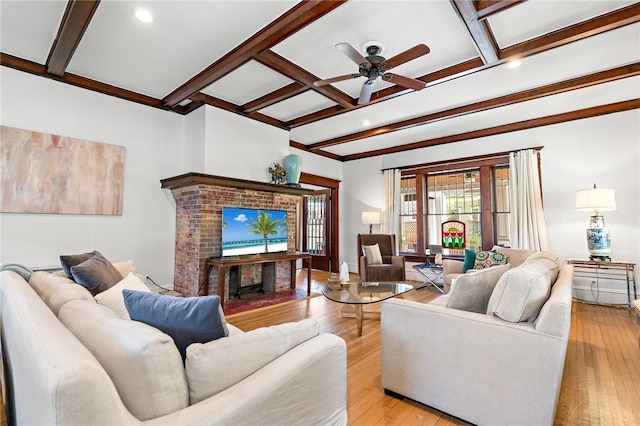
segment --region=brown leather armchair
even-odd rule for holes
[[[385,281],[405,281],[405,260],[404,256],[398,256],[396,252],[396,242],[394,234],[358,234],[357,238],[357,242],[359,262],[359,267],[358,271],[362,281],[368,282]],[[369,246],[378,244],[382,258],[382,264],[368,264],[367,259],[362,250],[362,246]]]

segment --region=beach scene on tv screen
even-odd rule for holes
[[[232,208],[224,207],[222,211],[222,256],[231,256],[251,254],[273,253],[287,251],[287,212],[283,210]]]

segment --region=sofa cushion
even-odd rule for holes
[[[131,319],[145,323],[157,328],[172,337],[183,359],[186,359],[186,348],[193,343],[205,343],[228,335],[228,330],[220,303],[219,296],[209,296],[181,298],[123,289],[124,302]]]
[[[498,281],[510,268],[510,264],[492,267],[468,272],[468,273],[461,275],[454,280],[448,294],[446,306],[450,308],[467,311],[481,313],[486,313],[488,302],[495,287]]]
[[[189,389],[190,403],[194,404],[216,394],[242,380],[299,344],[319,334],[319,328],[315,320],[307,319],[293,323],[287,323],[269,327],[256,329],[248,332],[216,340],[205,344],[195,343],[188,347],[185,369]]]
[[[510,322],[533,322],[537,317],[541,308],[548,299],[552,282],[552,278],[558,275],[558,264],[546,258],[539,258],[530,262],[526,262],[521,265],[506,272],[497,283],[492,294],[487,307],[487,314],[493,315]]]
[[[376,265],[383,264],[383,261],[380,249],[378,244],[376,244],[367,246],[366,244],[362,246],[363,255],[366,257],[368,265]]]
[[[85,287],[95,296],[95,295],[108,289],[124,278],[118,271],[101,253],[96,252],[91,258],[70,268],[71,273],[75,282]]]
[[[503,265],[507,263],[507,256],[501,253],[489,251],[478,251],[476,255],[473,269],[482,269],[491,267],[497,265]]]
[[[133,272],[129,272],[122,280],[112,287],[107,290],[96,295],[95,299],[98,304],[108,307],[112,310],[121,318],[130,319],[130,317],[124,302],[124,297],[122,291],[125,289],[147,292],[152,292]]]
[[[188,390],[181,357],[170,337],[158,330],[143,323],[122,319],[106,307],[85,301],[72,301],[63,306],[60,311],[59,319],[95,357],[110,376],[124,404],[131,413],[140,420],[148,420],[188,407]]]
[[[126,260],[128,261],[112,262],[112,264],[116,270],[120,273],[122,277],[126,277],[129,273],[135,273],[135,263],[131,260]]]
[[[535,253],[535,250],[523,249],[507,248],[499,246],[495,246],[490,250],[492,251],[503,254],[507,256],[507,262],[510,263],[512,268],[520,266],[531,254]]]
[[[61,307],[70,301],[79,299],[94,302],[93,297],[89,291],[85,288],[76,284],[65,276],[56,275],[43,271],[35,271],[29,280],[29,284],[48,307],[57,316]]]

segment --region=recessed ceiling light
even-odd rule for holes
[[[513,69],[518,67],[521,65],[522,61],[518,59],[515,59],[507,62],[507,67],[511,69]]]
[[[135,17],[140,21],[144,23],[150,23],[154,20],[153,19],[152,15],[147,11],[142,9],[138,9],[135,13]]]
[[[361,123],[361,126],[366,127],[370,126],[371,124],[371,122],[367,120],[363,120]]]

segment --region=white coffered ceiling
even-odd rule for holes
[[[52,78],[177,113],[187,114],[205,103],[289,130],[292,145],[334,158],[346,160],[465,138],[464,133],[498,127],[504,132],[524,121],[581,111],[567,120],[638,107],[640,95],[640,3],[616,0],[535,1],[510,0],[469,2],[465,0],[309,2],[283,1],[12,1],[0,0],[2,65]],[[422,42],[431,52],[397,66],[391,72],[425,81],[426,89],[414,92],[378,79],[370,103],[358,107],[357,100],[365,78],[360,77],[317,89],[312,81],[358,72],[358,65],[333,46],[347,42],[359,50],[374,40],[384,45],[383,57],[390,58]],[[141,7],[154,16],[151,24],[140,23],[132,14]],[[523,59],[521,67],[510,69],[506,62],[517,57]],[[62,64],[62,72],[55,73],[54,60]],[[552,84],[542,95],[535,91]],[[368,128],[361,127],[364,120],[371,123]]]

